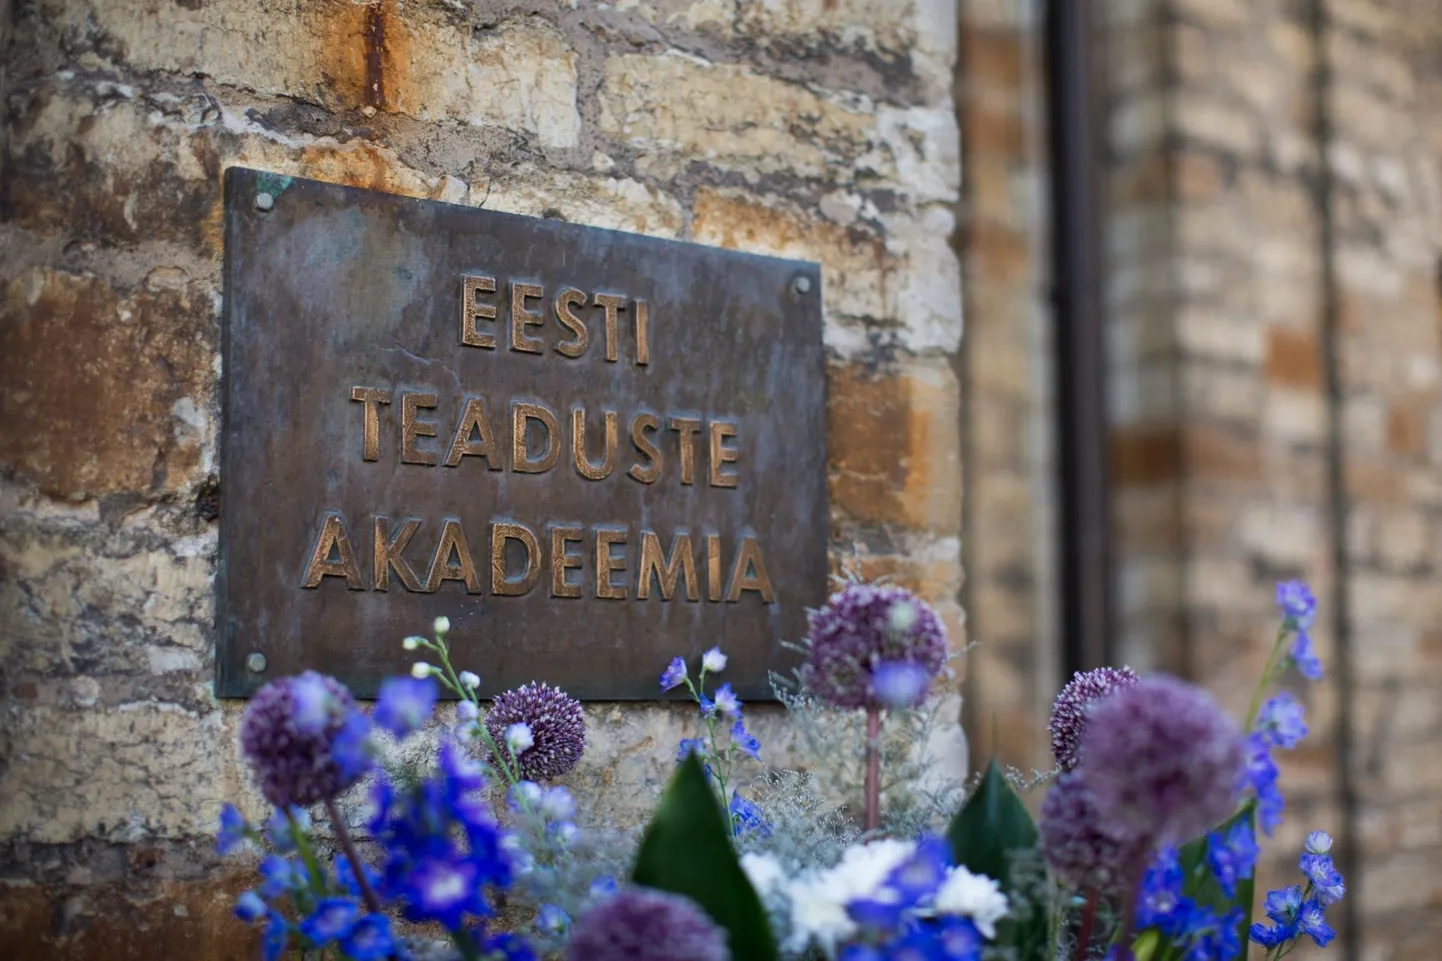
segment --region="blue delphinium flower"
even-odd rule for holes
[[[1269,745],[1285,749],[1293,748],[1309,733],[1304,718],[1304,706],[1289,692],[1284,691],[1267,701],[1260,710],[1255,732]]]
[[[221,855],[228,855],[243,845],[249,836],[250,826],[235,805],[226,802],[221,809],[215,851]]]
[[[1345,894],[1345,883],[1339,871],[1337,871],[1330,855],[1304,853],[1300,860],[1299,866],[1310,882],[1312,891],[1320,904],[1326,906],[1342,899]]]
[[[705,758],[707,754],[706,746],[703,740],[698,738],[684,738],[679,743],[677,758],[678,763],[682,761],[691,754],[696,753],[700,758]]]
[[[716,709],[728,717],[738,717],[741,712],[742,703],[732,690],[731,684],[727,682],[715,691],[714,702]]]
[[[322,947],[349,934],[359,915],[359,911],[355,903],[347,898],[330,897],[319,900],[310,914],[299,923],[299,931],[316,947]]]
[[[741,718],[737,718],[730,732],[733,743],[745,753],[755,759],[759,759],[760,741],[753,735],[747,731]]]
[[[698,704],[702,715],[706,717],[710,717],[714,715],[717,709],[715,703],[704,694],[699,694],[697,698]]]
[[[588,897],[592,899],[599,899],[609,897],[619,892],[619,885],[615,878],[608,875],[603,875],[593,880],[588,889]]]
[[[771,836],[771,826],[758,806],[743,797],[737,792],[733,791],[728,810],[732,820],[734,833],[739,836],[753,831],[758,832],[760,837],[765,838]]]
[[[398,737],[405,737],[422,726],[429,718],[434,708],[438,694],[438,685],[433,678],[390,677],[384,680],[381,684],[374,712],[374,722]]]
[[[932,674],[924,665],[908,661],[883,661],[877,665],[871,676],[872,695],[881,704],[892,709],[909,709],[921,703],[927,695]]]
[[[1208,837],[1206,861],[1227,898],[1235,897],[1237,881],[1251,878],[1259,851],[1250,823],[1244,820],[1233,825],[1224,837],[1214,831]]]
[[[1137,900],[1136,921],[1138,928],[1145,929],[1155,927],[1169,933],[1174,926],[1174,919],[1186,910],[1186,902],[1182,895],[1183,876],[1176,847],[1166,846],[1157,853],[1143,877],[1140,894]]]
[[[1317,601],[1305,582],[1295,579],[1277,584],[1276,601],[1284,614],[1286,628],[1302,631],[1308,631],[1314,623]]]
[[[1309,833],[1304,843],[1304,853],[1312,855],[1324,855],[1329,853],[1333,844],[1331,836],[1324,831],[1314,831]]]
[[[1326,923],[1324,907],[1316,900],[1307,900],[1301,907],[1298,913],[1296,923],[1297,929],[1300,933],[1309,935],[1318,946],[1325,947],[1335,936],[1335,931]]]
[[[297,863],[277,855],[270,855],[261,862],[259,870],[263,880],[258,890],[264,898],[273,899],[304,887],[306,883],[303,868]]]
[[[1184,961],[1230,961],[1242,953],[1242,945],[1238,935],[1238,928],[1246,915],[1241,908],[1235,908],[1223,915],[1219,915],[1209,908],[1193,905],[1185,920],[1182,932],[1172,940],[1185,946],[1183,957]]]
[[[1252,925],[1249,932],[1250,940],[1270,950],[1295,939],[1297,935],[1296,921],[1303,901],[1303,893],[1300,886],[1295,885],[1267,893],[1264,905],[1267,917],[1274,923],[1270,926],[1259,922]]]
[[[358,961],[373,961],[391,956],[394,950],[394,942],[391,935],[389,919],[383,914],[368,914],[355,922],[348,933],[340,939],[340,946],[346,957]]]
[[[266,915],[267,907],[263,899],[254,890],[247,890],[237,897],[234,907],[234,916],[247,923],[251,923]]]
[[[1292,645],[1291,656],[1299,671],[1310,680],[1319,681],[1324,678],[1324,668],[1320,659],[1314,651],[1310,634],[1305,631],[1298,631]]]
[[[480,946],[480,956],[487,959],[502,959],[502,961],[538,961],[538,956],[525,940],[512,933],[489,935]]]
[[[571,918],[563,909],[554,904],[547,903],[542,905],[538,912],[535,924],[537,929],[550,936],[561,936],[568,930],[571,923]]]
[[[684,659],[680,657],[674,657],[660,678],[660,686],[663,691],[670,690],[682,684],[687,679],[687,669]]]
[[[1257,801],[1257,816],[1259,824],[1266,835],[1270,836],[1280,823],[1285,801],[1278,785],[1279,771],[1272,757],[1269,744],[1261,734],[1253,733],[1247,737],[1245,744],[1245,766],[1243,772],[1243,788],[1255,794]]]
[[[280,912],[272,908],[267,915],[267,924],[262,939],[262,961],[277,961],[289,945],[291,928],[289,923]]]
[[[267,821],[264,828],[264,835],[277,853],[288,853],[296,849],[296,829],[303,833],[308,832],[311,826],[310,814],[302,808],[293,806],[287,809],[277,809]],[[294,821],[295,829],[291,828]]]

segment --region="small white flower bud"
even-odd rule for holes
[[[450,622],[448,618],[444,616],[440,616],[435,619],[433,626],[434,632],[438,635],[445,635],[450,629]]]
[[[713,673],[719,672],[725,669],[728,659],[726,655],[721,652],[719,648],[714,647],[703,654],[702,663],[703,670]]]
[[[417,662],[412,666],[411,673],[412,677],[419,679],[424,679],[430,676],[434,669],[432,666],[425,662]]]
[[[519,756],[534,745],[534,740],[530,726],[522,721],[511,725],[506,729],[505,738],[507,746],[514,756]]]
[[[402,644],[404,650],[409,651],[413,651],[419,648],[422,643],[422,639],[416,636],[408,636],[403,639]]]
[[[474,702],[467,700],[462,700],[457,704],[456,711],[458,719],[463,722],[469,722],[477,720],[480,711]]]
[[[475,673],[468,671],[461,671],[458,676],[459,682],[463,687],[473,690],[479,686],[480,682],[480,678]]]
[[[1313,831],[1307,837],[1305,843],[1305,852],[1312,855],[1327,855],[1331,849],[1333,842],[1332,838],[1324,831]]]

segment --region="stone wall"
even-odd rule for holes
[[[246,790],[233,745],[241,704],[212,697],[216,520],[226,486],[217,469],[222,170],[235,164],[417,196],[819,261],[823,265],[830,389],[832,530],[836,556],[921,588],[962,641],[959,383],[954,362],[961,338],[961,269],[950,245],[960,173],[952,93],[955,13],[949,0],[898,3],[722,0],[603,4],[551,2],[185,0],[140,5],[106,0],[8,0],[0,5],[4,130],[0,165],[0,673],[6,712],[0,734],[0,955],[21,958],[250,958],[254,949],[228,910],[240,876],[213,860],[208,837],[222,801]],[[659,708],[591,706],[595,747],[574,780],[589,818],[636,824],[662,785],[687,716]],[[774,715],[762,726],[784,742]]]
[[[1333,920],[1351,928],[1340,953],[1368,961],[1406,961],[1435,956],[1442,891],[1434,871],[1442,830],[1437,814],[1439,710],[1436,590],[1439,432],[1438,262],[1442,227],[1442,130],[1429,107],[1442,89],[1437,63],[1442,24],[1435,4],[1334,0],[1312,3],[1175,0],[1166,4],[1111,4],[1109,277],[1121,654],[1135,664],[1178,670],[1210,686],[1234,709],[1243,710],[1275,630],[1270,585],[1282,577],[1305,576],[1322,602],[1317,645],[1329,672],[1323,684],[1289,683],[1308,702],[1311,738],[1281,758],[1289,805],[1263,885],[1295,880],[1295,852],[1307,830],[1324,827],[1353,841],[1343,858],[1351,893]]]

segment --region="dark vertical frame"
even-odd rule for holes
[[[1065,674],[1102,665],[1108,660],[1112,613],[1111,512],[1108,463],[1108,434],[1104,383],[1105,348],[1102,323],[1101,136],[1105,128],[1099,95],[1095,0],[1049,0],[1044,23],[1051,193],[1053,302],[1055,330],[1059,532],[1058,547],[1059,621]]]

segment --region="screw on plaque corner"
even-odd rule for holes
[[[268,192],[259,192],[255,198],[255,205],[257,209],[263,212],[270,211],[274,205],[274,198],[272,194]]]
[[[264,673],[267,667],[267,659],[264,654],[257,652],[253,652],[247,656],[245,664],[248,671],[254,674],[259,674]]]
[[[797,296],[801,296],[809,293],[812,288],[811,278],[805,275],[800,275],[793,279],[791,286],[793,294]]]

